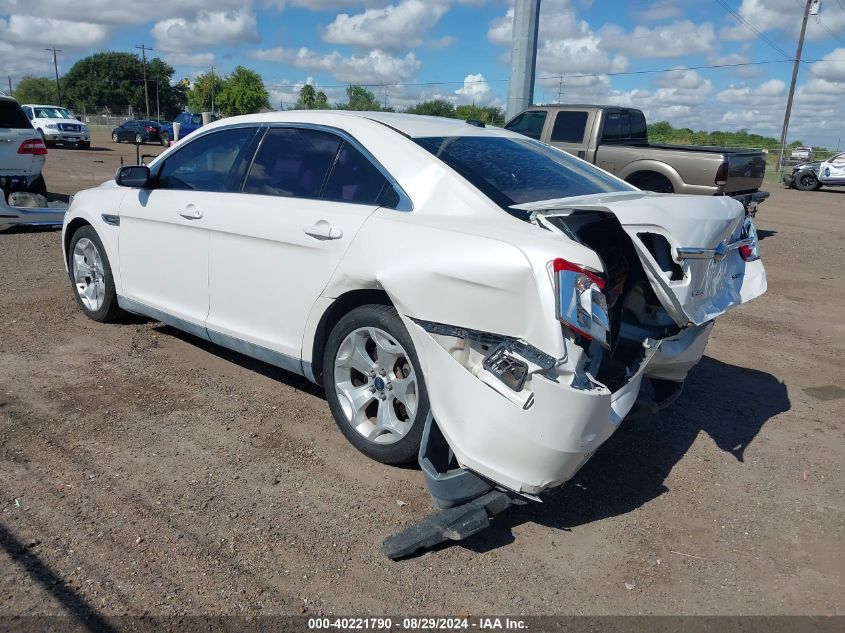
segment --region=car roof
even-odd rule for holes
[[[221,119],[207,126],[215,128],[238,123],[310,123],[341,127],[351,118],[369,121],[387,126],[404,135],[412,138],[454,136],[502,136],[522,139],[524,136],[492,126],[482,128],[468,123],[464,120],[411,114],[366,111],[318,110],[288,110],[262,113]]]
[[[63,106],[62,106],[46,104],[23,104],[21,105],[36,108],[54,108],[65,109],[69,109]]]

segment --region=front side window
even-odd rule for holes
[[[202,125],[202,119],[201,115],[197,114],[194,114],[191,119],[191,124],[194,125]]]
[[[169,189],[182,189],[214,192],[235,191],[239,183],[235,173],[242,162],[239,158],[255,132],[255,128],[235,128],[216,131],[199,137],[187,143],[167,158],[158,175],[158,188]]]
[[[560,111],[556,115],[552,132],[551,142],[572,143],[579,144],[583,143],[588,116],[587,111]]]
[[[243,191],[248,193],[289,197],[312,198],[319,198],[328,172],[343,141],[337,136],[320,130],[292,128],[271,128],[266,135],[250,169]]]
[[[507,129],[516,132],[537,140],[541,138],[543,128],[547,114],[546,111],[526,111],[517,116],[504,127]]]
[[[563,151],[529,139],[475,136],[459,137],[431,137],[414,139],[417,143],[457,172],[506,211],[511,205],[597,193],[636,190],[595,167],[578,160]]]

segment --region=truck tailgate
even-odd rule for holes
[[[728,159],[728,178],[725,193],[730,194],[758,190],[763,182],[766,164],[765,155],[758,151],[749,151],[745,152],[725,152]]]

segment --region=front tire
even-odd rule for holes
[[[815,175],[811,173],[805,173],[799,175],[795,181],[796,188],[803,191],[813,191],[819,189],[821,185]]]
[[[429,401],[418,358],[410,336],[395,309],[385,305],[365,305],[352,310],[340,320],[329,335],[323,360],[323,380],[329,405],[338,427],[353,446],[369,457],[384,464],[402,464],[417,460],[425,420],[429,412]]]
[[[80,141],[77,145],[78,149],[84,150],[88,150],[90,147],[90,141]]]
[[[139,145],[144,143],[144,140],[141,134],[136,134],[135,139],[135,143]]]
[[[85,315],[94,321],[105,322],[115,320],[122,312],[118,305],[112,271],[102,243],[93,227],[87,225],[78,229],[71,238],[68,251],[68,269],[77,302]]]
[[[168,147],[170,142],[170,137],[168,133],[167,132],[163,132],[160,137],[160,141],[162,146]]]
[[[113,132],[112,135],[112,141],[116,143],[119,143],[120,141],[119,136],[117,132]]]

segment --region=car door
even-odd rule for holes
[[[207,327],[211,340],[299,372],[303,336],[308,314],[364,221],[380,205],[395,206],[400,199],[382,171],[358,149],[352,140],[322,129],[294,127],[271,127],[264,136],[241,193],[232,197],[232,204],[207,216],[210,234],[210,308]]]
[[[120,128],[118,132],[119,136],[119,140],[123,141],[130,140],[134,140],[134,132],[133,128],[134,122],[132,121],[126,121]]]
[[[161,165],[154,165],[154,188],[131,190],[122,200],[120,212],[119,254],[123,301],[128,309],[149,315],[205,338],[205,320],[208,314],[208,256],[209,234],[205,214],[213,216],[229,203],[229,192],[237,189],[242,179],[250,144],[257,131],[256,127],[232,127],[214,131],[187,142],[168,156]]]
[[[840,184],[845,183],[845,153],[833,157],[823,164],[821,170],[821,179],[823,182]]]
[[[592,127],[592,119],[591,112],[584,110],[558,110],[554,115],[549,137],[551,145],[565,151],[582,159],[589,160],[587,152],[588,148],[589,132]]]
[[[548,113],[544,110],[528,110],[521,113],[506,123],[505,128],[511,131],[525,135],[536,140],[541,140],[543,130]]]

